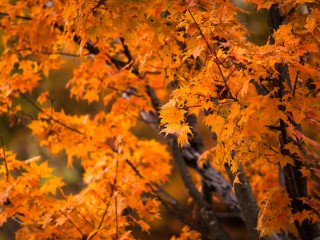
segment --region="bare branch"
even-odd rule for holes
[[[150,189],[150,190],[156,194],[156,197],[160,197],[162,201],[164,201],[160,196],[159,194],[162,194],[169,202],[175,209],[178,209],[182,211],[188,212],[190,210],[183,206],[171,195],[167,192],[161,187],[158,184],[154,183],[147,183],[147,185]],[[144,178],[139,171],[133,164],[130,160],[126,159],[126,161],[125,161],[132,169],[139,178],[144,179]]]
[[[180,204],[176,199],[157,184],[153,183],[146,183],[147,185],[154,194],[154,195],[163,205],[167,210],[171,213],[179,220],[186,225],[195,230],[200,231],[200,227],[199,225],[187,220],[185,215],[187,214],[191,215],[190,209],[187,208]],[[133,170],[135,173],[139,178],[144,179],[144,178],[138,170],[133,164],[130,160],[127,159],[126,162]]]
[[[133,61],[133,58],[130,52],[128,47],[125,43],[125,39],[122,37],[120,37],[120,40],[124,50],[124,53],[128,59],[127,63],[131,63],[129,62]]]
[[[184,161],[186,162],[188,166],[196,170],[200,174],[202,179],[205,183],[212,191],[217,193],[223,200],[230,209],[237,214],[238,214],[241,219],[242,217],[241,211],[237,199],[232,191],[232,187],[220,173],[208,163],[205,164],[203,168],[199,167],[197,163],[203,149],[202,143],[194,138],[190,140],[191,146],[185,146],[182,153]],[[151,126],[157,131],[159,130],[159,121],[157,112],[144,112],[146,111],[140,113],[142,118],[149,122],[152,122]],[[159,110],[160,108],[160,102],[152,88],[148,86],[147,92],[152,102],[154,109]],[[194,136],[198,135],[195,131]]]
[[[298,74],[295,79],[294,86],[292,92],[292,96],[296,95],[295,94],[296,89],[298,80]]]
[[[177,167],[184,183],[185,187],[187,188],[190,195],[197,204],[201,207],[205,207],[207,204],[200,193],[196,188],[188,170],[186,165],[179,147],[177,143],[176,139],[168,139],[170,148],[171,146],[171,151]]]
[[[236,175],[232,174],[229,164],[225,164],[225,168],[231,182],[234,186],[234,189],[238,200],[241,207],[242,212],[244,216],[247,227],[250,235],[250,239],[259,239],[259,234],[257,230],[256,231],[257,223],[258,219],[259,209],[258,205],[254,196],[248,179],[247,178],[243,168],[241,164],[240,165],[240,169],[238,173],[236,173],[238,176],[241,182],[241,184],[235,184],[234,183],[234,180]],[[263,239],[265,238],[260,238]]]

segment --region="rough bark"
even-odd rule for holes
[[[235,193],[242,211],[247,228],[249,233],[250,239],[259,239],[259,234],[257,230],[256,231],[257,223],[258,219],[259,209],[258,205],[254,196],[248,179],[246,175],[242,166],[241,164],[240,167],[238,174],[237,172],[240,182],[241,180],[241,184],[235,184],[234,187]],[[225,168],[228,175],[231,183],[233,184],[234,183],[235,175],[231,172],[229,164],[225,164]],[[268,239],[266,238],[260,238],[263,239]]]
[[[240,207],[235,195],[232,191],[232,187],[230,183],[208,162],[204,164],[202,168],[198,166],[197,162],[203,150],[203,145],[202,140],[196,137],[190,140],[190,145],[183,148],[182,153],[184,160],[188,166],[196,170],[200,174],[202,182],[207,188],[216,193],[222,198],[224,202],[234,214],[236,214],[241,218],[243,217],[241,212]],[[151,112],[141,112],[142,118],[147,122],[158,132],[159,126],[158,112],[149,111]],[[159,109],[160,103],[153,89],[147,86],[147,90],[148,94],[151,98],[154,109]],[[199,136],[198,133],[194,132],[195,136]],[[191,124],[195,124],[191,122]]]
[[[222,240],[226,239],[230,239],[228,235],[224,230],[219,223],[216,215],[213,210],[213,205],[209,204],[202,195],[196,188],[189,172],[182,153],[174,136],[168,139],[168,144],[172,153],[176,165],[184,184],[188,191],[190,195],[200,209],[200,225],[202,228],[202,239]]]

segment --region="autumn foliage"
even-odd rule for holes
[[[284,0],[280,1],[250,0],[258,10],[267,12],[269,37],[263,46],[248,41],[250,33],[245,25],[239,21],[238,13],[249,14],[229,1],[189,0],[38,0],[1,0],[0,7],[1,56],[0,61],[0,113],[10,120],[10,125],[24,124],[52,156],[64,151],[67,157],[65,168],[72,168],[75,160],[80,160],[83,171],[83,187],[76,193],[65,194],[63,177],[55,175],[49,161],[40,156],[22,160],[16,158],[15,153],[6,146],[6,140],[1,136],[0,187],[0,226],[12,219],[20,224],[15,239],[135,239],[137,231],[149,232],[152,221],[161,217],[159,209],[161,205],[185,224],[180,235],[171,239],[231,239],[230,229],[223,224],[220,215],[213,209],[217,201],[227,207],[226,213],[241,220],[245,225],[250,239],[284,239],[291,238],[312,239],[320,236],[319,224],[320,218],[319,166],[320,96],[319,48],[320,42],[320,6],[317,0]],[[53,106],[50,91],[41,87],[50,77],[50,73],[60,68],[67,57],[80,59],[67,86],[71,99],[98,106],[96,111],[74,115]],[[189,205],[180,202],[163,188],[164,182],[168,185],[173,166],[180,175],[190,196]],[[133,130],[141,122],[160,135],[163,140],[140,138]],[[206,125],[216,143],[214,147],[205,149],[197,125]],[[202,180],[196,182],[190,174],[189,169]],[[37,114],[29,115],[29,108],[36,110]],[[310,129],[317,134],[310,135],[304,129]]]

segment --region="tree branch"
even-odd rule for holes
[[[180,204],[178,200],[177,200],[171,195],[162,188],[162,187],[155,183],[147,183],[148,188],[149,187],[151,191],[155,193],[157,197],[161,197],[160,196],[159,194],[163,194],[165,198],[169,200],[170,205],[174,206],[174,208],[188,213],[189,209]],[[127,159],[126,162],[132,169],[139,178],[144,179],[145,179],[131,161]],[[161,199],[163,200],[162,197]]]
[[[150,190],[154,193],[156,198],[174,215],[179,220],[183,223],[187,225],[191,228],[195,230],[200,231],[200,227],[196,224],[192,223],[192,221],[186,221],[185,213],[186,214],[187,212],[190,216],[191,214],[190,209],[189,209],[185,207],[181,204],[176,199],[157,184],[153,183],[146,183]],[[139,178],[144,179],[144,178],[139,171],[133,164],[130,160],[127,159],[126,162],[132,169]],[[166,200],[160,195],[162,195],[168,200]]]
[[[183,181],[186,188],[187,188],[190,195],[195,202],[201,209],[201,217],[204,222],[202,234],[203,234],[203,238],[208,239],[229,239],[229,237],[220,225],[211,205],[206,202],[202,195],[196,188],[188,170],[181,151],[178,145],[176,138],[168,138],[168,144],[172,153],[175,162],[181,177]]]
[[[307,179],[301,175],[300,169],[303,165],[302,161],[296,157],[292,157],[285,148],[284,146],[290,142],[294,142],[293,139],[289,138],[287,132],[287,126],[284,120],[280,118],[280,132],[279,136],[281,145],[280,148],[282,154],[290,156],[294,159],[294,165],[287,164],[283,169],[283,173],[285,182],[286,189],[289,195],[292,200],[292,212],[295,213],[310,209],[309,205],[303,203],[299,198],[308,196],[307,185]],[[311,224],[308,220],[304,220],[301,224],[296,220],[294,222],[297,229],[302,240],[312,239],[320,236],[320,229],[318,224]],[[288,67],[285,63],[276,63],[275,66],[276,69],[279,73],[278,82],[278,90],[276,97],[281,100],[285,95],[285,85],[286,83],[290,85],[291,82]],[[269,11],[269,25],[270,43],[273,44],[275,43],[274,39],[272,35],[275,30],[279,29],[285,17],[280,14],[279,8],[279,4],[273,4]],[[297,129],[297,128],[302,131],[301,125],[296,124],[292,119],[288,118],[289,122]],[[294,86],[294,90],[292,94],[294,95],[295,90],[296,86]],[[301,149],[301,145],[297,147]],[[281,110],[285,112],[285,109]]]
[[[223,239],[227,239],[227,235],[218,224],[216,217],[210,209],[210,215],[206,209],[206,215],[210,216],[208,226],[210,228],[206,229],[210,232],[209,236],[213,234],[212,229],[215,229],[215,232],[220,233],[217,235],[223,236]],[[200,194],[195,187],[191,187],[189,190],[191,194],[195,199],[196,202],[202,206],[206,206],[206,203]],[[99,48],[95,47],[93,43],[88,39],[84,47],[90,54],[96,55],[100,52]],[[120,70],[127,65],[127,63],[119,60],[108,55],[110,63]],[[155,102],[156,96],[153,89],[149,86],[147,86],[147,91],[149,92],[149,96],[151,96],[153,106],[158,110],[161,101]],[[71,130],[80,134],[84,134],[79,131],[68,126],[58,120],[55,119],[48,115],[49,119]],[[124,48],[124,52],[128,59],[128,61],[132,61],[132,57],[128,48],[124,43],[124,39],[122,37],[121,42]],[[44,113],[42,109],[35,104],[23,94],[22,96],[40,112]],[[176,153],[180,152],[179,157],[180,165],[181,163],[185,164],[180,150],[177,145],[173,150]],[[54,25],[58,30],[62,32],[64,31],[64,27],[55,23]],[[81,39],[79,36],[75,35],[73,39],[75,43],[80,43]],[[132,72],[141,78],[141,76],[137,67],[136,66]],[[147,113],[148,116],[152,115],[152,117],[158,118],[158,112],[154,113]],[[17,16],[17,18],[21,18],[27,20],[32,20],[32,18],[26,17]],[[190,179],[184,177],[186,181],[191,184]],[[154,128],[157,124],[154,124]],[[217,239],[215,236],[213,239]],[[5,13],[1,15],[6,15]],[[187,169],[183,167],[182,169]],[[142,116],[143,118],[143,112]]]
[[[259,239],[259,234],[257,230],[256,231],[257,223],[258,219],[259,209],[258,205],[254,196],[248,179],[241,164],[238,173],[233,174],[230,169],[230,165],[226,163],[224,166],[229,177],[230,181],[234,186],[235,193],[240,205],[242,212],[244,216],[245,222],[249,233],[250,239]],[[234,181],[237,174],[242,184],[234,184]],[[266,239],[265,237],[260,239]]]
[[[232,187],[220,173],[214,168],[208,162],[204,164],[203,168],[199,167],[197,163],[200,156],[203,151],[203,143],[199,140],[199,135],[196,131],[195,125],[193,128],[194,138],[190,140],[190,146],[185,146],[183,152],[182,152],[184,160],[188,166],[196,170],[201,176],[202,182],[204,182],[211,191],[215,192],[222,198],[224,202],[229,208],[229,209],[242,218],[241,211],[237,199],[232,191]],[[141,117],[147,121],[154,124],[150,124],[157,132],[159,128],[159,120],[157,111],[160,109],[161,104],[154,91],[152,88],[147,86],[147,92],[151,100],[153,106],[156,111],[145,112],[141,112]],[[190,121],[196,121],[189,117],[188,121],[192,124]]]

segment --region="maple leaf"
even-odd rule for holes
[[[239,174],[240,174],[242,173],[238,172],[235,177],[233,184],[233,188],[236,183],[238,184],[242,184],[241,180],[240,182]]]
[[[316,23],[316,19],[311,17],[311,16],[306,19],[306,24],[304,26],[307,30],[308,32],[312,33],[317,25]]]
[[[50,193],[55,195],[56,194],[56,190],[64,186],[65,184],[61,181],[62,179],[62,177],[53,177],[49,179],[41,186],[40,190],[45,194],[49,194]]]
[[[220,131],[225,123],[225,119],[222,117],[218,115],[214,114],[209,114],[211,115],[206,116],[203,121],[205,124],[211,127],[212,127],[213,131],[218,130],[216,131]]]
[[[300,224],[305,220],[311,220],[313,214],[314,214],[313,212],[309,210],[304,209],[301,211],[293,214],[292,219],[293,221],[297,220]]]
[[[288,195],[284,190],[279,187],[276,187],[271,189],[267,192],[265,200],[261,208],[258,221],[257,229],[261,232],[261,237],[266,235],[273,236],[274,232],[278,232],[281,230],[285,230],[289,224],[292,216],[290,205],[291,201]]]
[[[286,166],[288,164],[294,165],[294,159],[291,157],[286,155],[282,155],[279,160],[279,162],[281,166],[282,167]]]
[[[37,101],[41,104],[42,104],[47,101],[47,96],[48,98],[49,92],[47,91],[43,92],[37,99]]]
[[[195,6],[196,6],[195,1],[196,0],[186,0],[186,6],[189,8]]]
[[[204,167],[203,166],[210,158],[212,158],[213,154],[213,151],[212,150],[208,150],[206,151],[203,153],[202,153],[197,162],[197,163],[200,167]]]
[[[138,220],[137,223],[139,224],[143,231],[144,231],[150,234],[149,229],[150,231],[150,225],[144,221],[142,220]]]
[[[179,143],[180,147],[183,147],[185,143],[189,144],[189,139],[188,141],[189,135],[192,136],[193,134],[191,130],[191,127],[186,124],[183,124],[180,129],[179,133],[178,134],[178,145]]]
[[[168,134],[172,134],[178,137],[178,145],[179,143],[180,147],[183,147],[185,143],[189,144],[189,139],[188,141],[189,135],[191,136],[193,135],[190,125],[189,127],[186,123],[182,124],[174,123],[168,123],[161,131],[161,133],[165,133],[166,137]]]
[[[67,218],[63,215],[61,215],[61,216],[55,219],[55,227],[58,227],[63,225],[67,220]]]
[[[184,115],[186,112],[185,110],[177,108],[175,105],[176,105],[176,102],[174,100],[170,100],[167,104],[163,105],[160,112],[161,124],[164,125],[168,123],[175,123],[179,124],[180,122],[184,122]]]
[[[173,237],[169,239],[172,240],[185,240],[189,239],[200,240],[201,238],[200,234],[196,231],[195,230],[191,230],[188,226],[184,226],[182,229],[182,231],[179,237],[177,237],[173,236]]]
[[[244,199],[256,197],[261,206],[258,224],[254,215],[258,209],[245,213],[248,232],[254,234],[256,225],[262,236],[281,231],[291,231],[292,221],[303,222],[301,229],[319,221],[319,194],[313,181],[320,173],[316,165],[320,159],[315,149],[320,147],[316,134],[310,134],[308,130],[320,132],[319,116],[319,52],[319,7],[314,0],[280,1],[250,0],[258,9],[267,8],[272,19],[273,13],[283,16],[290,10],[290,16],[276,26],[270,21],[270,40],[264,45],[251,43],[246,36],[251,35],[238,18],[239,12],[246,12],[224,0],[208,1],[174,1],[158,0],[120,1],[73,0],[44,2],[15,0],[0,2],[1,13],[0,108],[2,116],[23,124],[27,122],[38,142],[35,146],[44,146],[49,155],[59,154],[59,159],[66,159],[66,165],[52,161],[43,161],[37,156],[21,161],[8,149],[16,144],[5,147],[6,133],[2,144],[0,172],[3,181],[0,187],[0,201],[3,205],[0,214],[0,225],[12,217],[21,223],[15,238],[50,239],[96,238],[101,239],[134,239],[137,223],[142,231],[151,232],[151,221],[159,217],[159,203],[169,204],[175,216],[181,215],[180,204],[159,185],[170,183],[171,159],[177,157],[169,154],[166,143],[150,139],[149,129],[140,126],[147,124],[178,143],[184,158],[197,176],[215,188],[223,201],[238,213]],[[245,198],[235,198],[230,187],[224,187],[219,193],[220,185],[210,177],[218,165],[230,164],[235,187],[245,188],[247,184],[240,185],[239,170],[242,163],[254,194],[241,192]],[[179,237],[171,239],[200,239],[202,235],[212,239],[218,236],[219,227],[204,214],[202,204],[197,202],[194,212],[197,218],[190,218],[190,226],[198,226],[197,219],[204,219],[198,233],[184,226]],[[300,171],[306,178],[308,189],[298,179],[285,177],[285,181],[302,189],[299,197],[310,210],[299,211],[284,189],[279,187],[278,167],[288,166],[296,171]],[[62,166],[69,168],[77,158],[81,166],[81,189],[71,189],[72,194],[64,194],[62,177],[54,176]],[[197,137],[196,119],[199,124],[209,126],[214,135],[214,148],[201,154],[203,146],[197,141],[185,148],[194,133]],[[73,76],[66,86],[71,96],[61,96],[60,84],[69,73]],[[4,121],[4,132],[9,132],[14,144],[15,131],[6,130]],[[56,102],[48,105],[48,92]],[[221,174],[222,187],[229,185]],[[307,192],[312,192],[316,197],[310,197]],[[62,195],[55,196],[58,189]],[[140,124],[141,116],[145,122]],[[198,199],[191,195],[193,201]]]
[[[201,55],[201,52],[205,50],[204,46],[202,45],[195,47],[192,51],[192,55],[193,55],[195,59]]]

